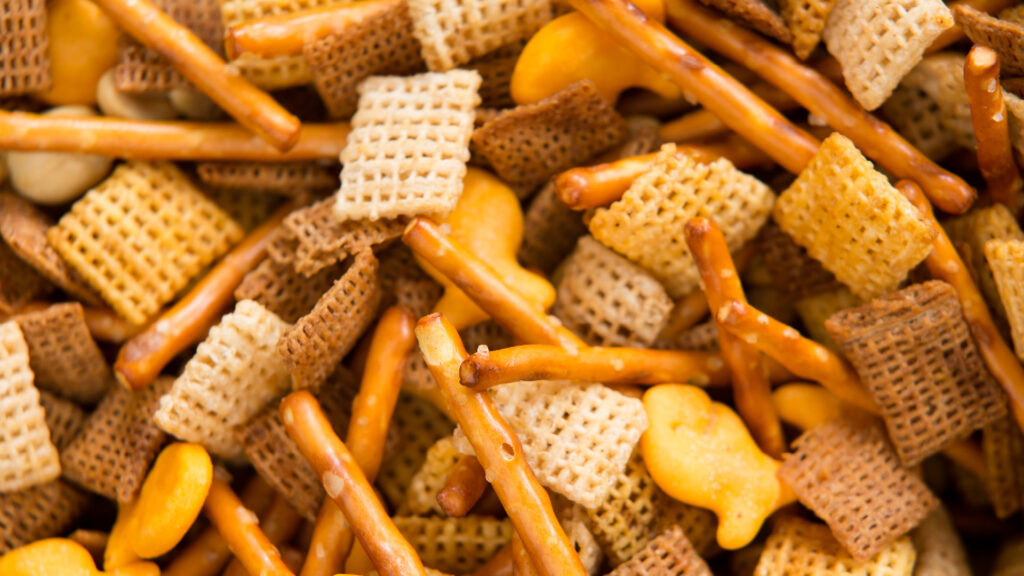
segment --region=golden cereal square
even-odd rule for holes
[[[484,564],[506,543],[511,539],[514,530],[509,520],[471,515],[459,518],[445,517],[398,516],[393,519],[396,526],[417,552],[426,567],[454,574],[469,574]]]
[[[797,56],[805,60],[809,57],[819,43],[826,24],[826,19],[838,0],[779,0],[781,15],[793,37],[792,45]]]
[[[985,242],[984,248],[987,261],[994,279],[1011,328],[1015,351],[1018,358],[1024,359],[1024,240],[1005,240],[993,239]]]
[[[1007,320],[1007,313],[993,271],[986,255],[986,245],[990,240],[1011,241],[1024,241],[1024,234],[1010,210],[1002,204],[994,204],[989,206],[976,208],[961,216],[946,220],[942,224],[950,240],[957,249],[963,252],[965,263],[969,268],[991,312],[1000,320]]]

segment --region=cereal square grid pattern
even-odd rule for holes
[[[0,325],[0,424],[0,493],[17,491],[54,480],[62,473],[57,449],[51,441],[38,391],[33,384],[33,375],[29,363],[28,347],[16,322],[9,321]]]
[[[178,168],[168,163],[129,162],[117,167],[109,177],[75,203],[48,234],[48,239],[64,260],[82,276],[121,315],[133,323],[142,324],[152,317],[210,263],[223,254],[244,235],[242,229],[211,201],[198,191]]]
[[[233,220],[247,233],[253,230],[269,218],[275,209],[283,203],[283,199],[278,195],[263,193],[255,193],[245,190],[219,189],[207,190],[206,195],[212,200]]]
[[[823,38],[829,52],[840,62],[846,84],[856,100],[868,111],[878,107],[889,97],[905,75],[921,60],[925,51],[937,37],[954,24],[953,16],[941,0],[838,0],[827,18]]]
[[[982,448],[985,461],[986,474],[984,479],[986,492],[997,517],[1002,518],[1010,517],[1024,506],[1024,437],[1013,418],[1008,416],[995,422],[984,428],[982,436]]]
[[[928,56],[909,72],[900,84],[900,90],[908,89],[920,92],[938,108],[938,124],[955,146],[973,149],[977,146],[963,75],[965,57],[961,54],[953,53],[941,53]],[[929,110],[932,105],[925,105]]]
[[[792,238],[770,222],[763,230],[760,245],[767,271],[772,284],[785,300],[796,300],[834,290],[841,286],[833,274],[822,267],[821,263],[807,255],[806,250],[794,242]]]
[[[869,559],[858,560],[851,557],[834,538],[827,526],[806,521],[794,516],[780,517],[767,541],[753,576],[911,576],[914,572],[916,552],[909,538],[901,537],[878,551],[877,555]]]
[[[419,318],[429,313],[442,295],[444,287],[420,269],[411,252],[404,244],[395,243],[380,254],[380,274],[381,288],[388,302],[393,297],[395,304],[409,309],[415,317]]]
[[[447,517],[398,516],[393,519],[396,526],[414,548],[425,566],[453,574],[470,574],[486,562],[512,537],[513,529],[511,522],[505,519],[469,515],[461,518]]]
[[[535,196],[524,213],[523,240],[518,251],[518,259],[524,267],[537,269],[549,275],[571,253],[578,239],[587,232],[580,213],[572,210],[558,198],[554,185],[549,182]]]
[[[720,159],[710,163],[700,162],[688,154],[676,153],[675,145],[669,144],[663,147],[654,166],[635,180],[623,197],[607,208],[597,208],[588,225],[594,238],[647,270],[659,280],[673,299],[684,296],[699,288],[699,273],[687,246],[682,231],[686,222],[695,217],[705,217],[714,220],[722,231],[730,250],[734,251],[756,236],[771,212],[775,197],[768,186],[735,168],[728,160]]]
[[[590,81],[586,80],[574,84],[539,102],[506,110],[473,132],[474,151],[484,157],[499,177],[523,196],[533,191],[559,172],[580,164],[626,139],[628,135],[626,122]]]
[[[820,41],[829,14],[838,0],[779,0],[781,15],[793,37],[792,44],[794,50],[798,57],[805,60],[810,56]]]
[[[462,66],[464,68],[475,70],[481,75],[482,81],[479,91],[482,108],[501,109],[516,106],[510,91],[511,78],[516,64],[527,40],[523,40],[508,44],[477,58]]]
[[[427,451],[441,438],[451,435],[455,426],[444,414],[427,401],[411,394],[401,394],[392,417],[392,426],[393,436],[389,437],[377,483],[389,504],[394,508],[398,508],[404,502],[411,480],[420,469],[425,461]]]
[[[611,572],[608,576],[712,576],[711,572],[704,560],[699,556],[687,538],[682,528],[675,526],[670,528],[650,541],[630,559]]]
[[[965,215],[947,220],[942,224],[952,243],[960,250],[966,250],[965,262],[972,272],[989,308],[998,319],[1007,320],[1007,313],[992,268],[988,261],[985,250],[986,243],[991,240],[1024,241],[1024,233],[1008,208],[1001,204],[973,209]]]
[[[628,560],[644,547],[651,536],[652,525],[661,512],[655,507],[659,491],[643,463],[638,451],[636,451],[623,472],[614,478],[610,492],[604,501],[595,508],[586,510],[587,524],[612,566],[616,566]]]
[[[256,162],[202,162],[196,164],[196,171],[200,181],[214,188],[251,191],[269,192],[286,196],[293,196],[305,191],[317,191],[335,189],[338,183],[337,172],[332,173],[327,167],[310,162],[262,163]]]
[[[793,443],[793,454],[787,454],[777,473],[780,479],[790,485],[801,502],[827,523],[835,537],[856,560],[865,561],[884,551],[926,517],[939,503],[920,478],[902,466],[880,427],[869,421],[836,420],[818,426],[805,433]],[[837,547],[832,557],[840,552]]]
[[[646,271],[587,235],[579,240],[574,252],[565,262],[552,313],[567,327],[591,345],[607,346],[648,347],[655,341],[668,319],[674,304],[659,282]]]
[[[931,160],[942,160],[956,149],[956,143],[953,134],[946,132],[941,115],[939,104],[932,99],[921,87],[908,85],[906,78],[881,107],[882,114],[887,122],[906,140]]]
[[[85,510],[89,499],[87,494],[60,480],[50,482],[22,490],[0,494],[0,555],[38,540],[60,536],[70,529]]]
[[[48,37],[46,31],[47,13],[45,0],[2,0],[0,4],[0,29],[3,33],[0,37],[0,96],[10,96],[45,90],[51,86],[50,63],[48,57]]]
[[[343,268],[340,264],[328,267],[309,278],[302,277],[290,262],[280,262],[268,256],[254,270],[248,273],[234,293],[236,300],[254,300],[286,322],[293,323],[311,311],[317,302],[343,273]]]
[[[713,319],[693,326],[670,338],[659,338],[652,346],[657,349],[673,349],[707,351],[719,351],[717,323]]]
[[[1018,358],[1024,359],[1024,240],[1005,240],[993,239],[986,242],[984,247],[987,264],[998,289],[1001,302],[1010,325],[1016,354]]]
[[[424,71],[426,67],[420,55],[420,43],[412,36],[412,21],[406,4],[402,2],[386,13],[349,27],[339,33],[306,43],[303,51],[311,70],[314,85],[332,118],[348,118],[356,111],[358,98],[357,86],[365,79],[375,75],[407,75]]]
[[[462,456],[456,448],[450,436],[441,439],[427,450],[426,459],[421,467],[413,477],[410,483],[404,504],[399,510],[403,513],[413,515],[426,515],[435,514],[441,516],[445,515],[437,501],[437,495],[444,486],[452,469]]]
[[[917,558],[914,569],[914,576],[949,576],[968,575],[972,573],[963,544],[949,514],[944,507],[940,506],[927,517],[911,534],[911,539],[917,554]]]
[[[255,302],[246,300],[238,303],[233,312],[223,317],[218,325],[212,328],[168,393],[162,397],[154,419],[158,427],[177,438],[204,445],[211,453],[228,458],[239,458],[243,450],[234,437],[234,428],[259,412],[268,402],[288,391],[291,383],[286,365],[276,350],[277,341],[289,326],[284,321]]]
[[[827,330],[857,371],[863,383],[882,412],[888,431],[903,464],[908,467],[916,465],[951,442],[968,437],[974,430],[1001,418],[1006,412],[1005,400],[999,385],[989,373],[975,346],[970,330],[962,315],[959,299],[950,285],[940,281],[928,281],[874,300],[862,306],[838,312],[825,322]]]
[[[27,313],[15,317],[28,347],[31,367],[35,377],[35,385],[87,405],[96,403],[114,382],[113,375],[101,351],[93,339],[85,322],[83,307],[79,302],[52,305],[41,311]]]
[[[710,6],[722,12],[726,15],[763,34],[785,44],[791,44],[793,40],[793,35],[787,26],[785,21],[773,7],[778,3],[774,0],[700,0],[704,4]]]
[[[443,74],[429,73],[406,77],[388,76],[371,77],[360,85],[358,110],[351,120],[352,128],[342,154],[341,186],[334,209],[339,220],[389,218],[424,215],[443,218],[453,210],[462,192],[462,182],[469,157],[469,142],[473,129],[474,110],[480,101],[477,93],[481,77],[474,71],[454,70]]]
[[[450,70],[504,46],[530,37],[553,17],[550,0],[409,0],[409,11],[413,21],[413,34],[422,46],[422,56],[429,70],[439,72]]]
[[[53,286],[24,261],[0,238],[0,270],[5,271],[0,277],[0,314],[11,314],[16,312],[31,301],[53,291]]]
[[[159,406],[160,398],[169,391],[175,379],[161,376],[154,383],[136,393],[122,386],[113,387],[97,408],[87,419],[80,433],[60,455],[65,477],[85,489],[121,503],[130,502],[135,498],[152,463],[167,437],[153,422],[153,416]]]
[[[968,6],[956,6],[952,12],[957,25],[961,27],[966,35],[973,43],[991,48],[998,54],[1001,70],[1008,76],[1024,74],[1024,49],[1021,44],[1024,40],[1024,25],[1020,22],[998,18],[987,13]]]
[[[86,418],[86,412],[75,403],[44,390],[40,390],[40,403],[45,412],[45,420],[50,433],[51,441],[61,453],[77,435]]]
[[[835,133],[825,140],[810,163],[787,190],[780,195],[772,214],[779,227],[859,297],[869,299],[894,290],[912,269],[928,256],[937,233],[917,211],[860,152],[849,139]]]
[[[345,272],[317,302],[313,309],[282,334],[277,344],[277,349],[292,377],[294,388],[317,390],[356,343],[358,339],[374,319],[381,300],[381,293],[378,275],[378,263],[371,250],[365,249],[352,258],[351,264]]]
[[[527,461],[542,485],[587,508],[597,507],[609,497],[616,477],[623,473],[635,446],[647,426],[647,417],[640,400],[628,397],[601,384],[554,381],[540,381],[509,384],[491,390],[498,409],[518,435]],[[460,429],[455,434],[456,444],[462,453],[471,453],[471,447]]]
[[[600,572],[604,558],[601,549],[587,525],[586,510],[582,507],[556,495],[551,501],[558,520],[570,543],[577,553],[586,572],[590,576],[597,576]]]

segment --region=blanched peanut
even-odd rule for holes
[[[203,93],[191,87],[174,88],[168,92],[169,102],[177,113],[191,120],[200,121],[211,121],[224,118],[226,114],[219,106]]]
[[[97,86],[96,100],[100,109],[105,116],[137,120],[170,120],[176,118],[177,114],[166,95],[161,93],[145,94],[132,94],[119,91],[115,85],[115,69],[110,69],[101,77]]]

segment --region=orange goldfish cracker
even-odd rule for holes
[[[95,102],[96,88],[101,76],[117,62],[118,38],[121,34],[114,22],[99,6],[88,0],[58,0],[47,4],[45,23],[48,40],[47,51],[52,84],[38,96],[42,101],[55,105],[89,105]]]
[[[820,424],[840,417],[843,404],[836,396],[823,387],[815,384],[794,383],[785,385],[775,390],[772,394],[772,402],[781,420],[803,431],[809,430]]]
[[[292,572],[285,566],[276,547],[270,542],[260,528],[258,519],[255,514],[244,506],[224,479],[214,476],[203,510],[224,541],[248,572],[270,576],[292,576]]]
[[[6,554],[0,558],[0,572],[6,576],[48,576],[56,574],[63,576],[96,576],[103,573],[98,572],[89,551],[73,540],[53,538],[33,542]]]

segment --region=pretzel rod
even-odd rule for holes
[[[990,14],[995,14],[1004,9],[1018,4],[1018,0],[956,0],[947,4],[948,8],[951,10],[957,6],[964,6],[971,7]],[[955,25],[939,35],[927,49],[925,54],[932,54],[940,51],[966,38],[965,34],[960,26]]]
[[[278,494],[273,499],[268,509],[263,514],[259,514],[260,520],[260,526],[267,540],[274,546],[278,548],[288,543],[295,535],[303,522],[303,518],[292,508],[285,498]],[[239,558],[234,558],[221,576],[248,576],[248,572]]]
[[[1015,214],[1019,212],[1022,181],[1013,153],[1006,109],[999,83],[1000,67],[998,55],[992,49],[976,44],[970,51],[965,61],[964,72],[964,83],[970,106],[973,127],[978,141],[977,158],[978,166],[985,180],[992,200],[1004,204]]]
[[[842,90],[818,72],[797,60],[793,55],[751,31],[706,8],[695,0],[669,0],[665,3],[669,24],[703,45],[748,68],[790,96],[810,112],[825,119],[829,125],[851,139],[865,155],[896,176],[915,180],[921,184],[930,200],[944,211],[958,214],[967,210],[976,197],[976,191],[957,176],[941,168],[912,146],[890,127],[866,111]]]
[[[510,540],[489,560],[482,566],[473,572],[471,576],[512,576],[513,572],[512,543]]]
[[[713,113],[703,108],[691,112],[679,118],[663,123],[658,130],[660,138],[667,142],[686,142],[720,136],[729,132],[729,128]],[[751,91],[777,110],[784,113],[798,109],[800,105],[787,94],[767,83],[760,82],[750,86]]]
[[[421,318],[416,327],[416,336],[425,361],[451,407],[457,421],[483,467],[491,478],[491,484],[540,574],[544,576],[582,576],[586,573],[576,552],[559,524],[546,491],[538,482],[525,459],[519,439],[500,413],[488,393],[477,392],[460,384],[459,369],[467,354],[455,329],[442,315],[436,313]]]
[[[659,339],[671,339],[695,325],[708,315],[709,311],[708,303],[703,291],[696,290],[676,301],[667,322],[659,335]],[[754,242],[748,242],[733,255],[733,261],[735,266],[740,272],[744,271],[758,249]]]
[[[223,312],[234,300],[233,293],[244,277],[263,257],[275,231],[283,218],[298,206],[294,200],[281,207],[225,256],[185,295],[172,307],[161,314],[148,328],[125,343],[119,351],[114,367],[116,378],[133,390],[145,387],[155,379],[166,364],[179,353],[204,338],[209,329],[217,322]]]
[[[952,285],[958,294],[964,318],[969,326],[978,348],[990,372],[1000,384],[1006,394],[1013,415],[1019,427],[1024,431],[1024,369],[1000,333],[975,282],[945,232],[935,219],[932,209],[916,184],[909,181],[901,181],[896,184],[897,189],[914,204],[922,215],[930,219],[939,233],[934,241],[932,252],[924,261],[931,275]]]
[[[766,368],[757,349],[719,326],[718,339],[721,356],[731,373],[736,409],[762,450],[778,459],[786,449],[786,443],[779,418],[772,403],[771,387]],[[697,265],[709,306],[717,311],[727,299],[746,303],[746,298],[724,237],[719,229],[711,220],[704,218],[694,218],[687,222],[684,228],[686,242]]]
[[[402,4],[402,0],[374,0],[325,6],[285,14],[280,14],[244,21],[225,30],[225,49],[228,59],[232,60],[245,53],[252,53],[265,58],[300,55],[304,45],[333,34],[338,34],[368,20],[384,14]]]
[[[425,576],[425,570],[416,552],[394,524],[356,460],[334,432],[314,396],[306,390],[300,390],[285,397],[280,406],[281,416],[288,433],[321,478],[328,496],[335,502],[348,521],[349,526],[381,576]]]
[[[224,479],[215,474],[204,507],[204,512],[223,540],[235,556],[249,573],[271,576],[294,576],[292,572],[285,566],[276,547],[269,541],[261,529],[255,514],[242,503]]]
[[[436,499],[442,510],[450,517],[465,517],[483,495],[488,485],[483,467],[475,456],[465,455],[460,458],[449,474],[444,486],[438,493]]]
[[[627,0],[570,0],[570,4],[610,36],[667,76],[683,90],[690,94],[708,110],[716,115],[728,126],[771,157],[790,172],[799,173],[813,157],[820,144],[817,140],[793,124],[736,80],[653,19],[649,19]]]
[[[416,320],[406,308],[392,306],[385,311],[378,322],[371,338],[362,375],[360,390],[353,402],[351,417],[345,441],[353,457],[369,482],[374,481],[380,468],[390,421],[401,389],[404,367],[415,345],[414,329]],[[329,576],[342,571],[353,542],[353,532],[345,516],[332,500],[325,500],[318,515],[309,547],[314,553],[309,554],[302,568],[301,576]]]
[[[240,125],[232,123],[164,122],[130,120],[107,117],[77,117],[45,116],[29,113],[0,111],[0,150],[75,152],[133,159],[163,159],[185,161],[222,160],[277,162],[316,160],[336,160],[344,147],[350,127],[347,122],[304,125],[295,144],[286,152],[281,152]]]
[[[161,53],[178,71],[237,121],[252,132],[258,134],[277,149],[286,151],[296,143],[301,126],[299,120],[265,92],[257,88],[226,63],[198,37],[154,5],[150,0],[95,0],[96,4],[106,12],[124,31],[149,48]]]
[[[513,564],[513,576],[539,576],[539,572],[532,561],[528,552],[518,532],[514,532],[511,541],[511,552]]]
[[[449,279],[498,324],[519,341],[530,343],[555,345],[573,349],[584,347],[585,343],[567,329],[554,321],[539,308],[503,282],[492,268],[446,235],[438,224],[427,218],[417,217],[407,226],[402,239],[412,250]]]

